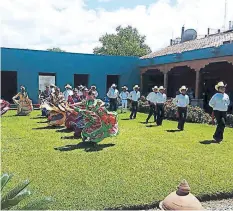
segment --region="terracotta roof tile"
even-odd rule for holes
[[[175,54],[194,50],[207,48],[212,47],[217,47],[223,44],[223,42],[228,41],[233,41],[233,30],[225,32],[224,32],[217,34],[211,35],[207,37],[200,39],[193,40],[181,43],[175,45],[169,46],[160,50],[144,56],[140,58],[143,59],[152,58],[171,54]]]

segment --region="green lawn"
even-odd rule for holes
[[[128,118],[128,114],[119,115],[120,134],[115,138],[109,138],[102,141],[96,149],[85,147],[80,140],[68,139],[74,132],[61,132],[62,128],[44,129],[47,125],[46,120],[37,117],[40,113],[35,111],[28,117],[19,117],[13,116],[17,111],[9,111],[2,119],[2,144],[1,148],[2,160],[2,171],[16,174],[12,183],[28,178],[33,181],[29,186],[35,193],[33,197],[40,195],[53,197],[56,202],[52,204],[51,209],[99,209],[148,204],[161,200],[168,194],[175,189],[179,182],[184,178],[189,182],[193,194],[200,196],[204,194],[212,194],[218,192],[233,192],[233,129],[225,128],[225,140],[220,144],[201,144],[202,141],[211,139],[215,128],[214,126],[187,123],[183,132],[170,133],[165,130],[176,129],[177,122],[165,121],[163,127],[147,127],[139,122],[145,121],[146,114],[138,114],[138,119],[129,121],[120,119]],[[54,147],[60,147],[71,144],[63,151],[55,150]]]

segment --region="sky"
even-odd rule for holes
[[[99,37],[106,33],[115,33],[116,27],[120,25],[125,26],[130,25],[137,28],[142,35],[146,35],[146,42],[151,48],[153,52],[169,45],[171,38],[180,37],[182,25],[184,25],[186,29],[191,28],[195,29],[199,35],[206,35],[208,27],[212,28],[211,32],[224,28],[228,30],[229,21],[233,19],[233,0],[227,0],[226,20],[224,25],[225,4],[225,0],[4,0],[0,1],[1,32],[0,34],[1,38],[0,43],[2,48],[3,47],[44,50],[48,48],[57,47],[69,52],[86,53],[93,53],[93,47],[100,46]]]

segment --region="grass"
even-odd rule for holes
[[[50,209],[99,209],[125,207],[149,204],[161,200],[171,192],[175,190],[179,182],[184,178],[190,183],[192,193],[199,196],[221,192],[227,193],[233,191],[233,129],[225,128],[225,140],[220,144],[208,144],[208,140],[212,138],[215,127],[207,125],[187,123],[183,132],[167,132],[167,130],[176,129],[177,122],[165,121],[163,127],[147,127],[139,122],[145,121],[146,114],[139,114],[136,120],[127,121],[122,119],[127,118],[128,114],[119,115],[120,134],[115,138],[108,138],[101,142],[96,149],[82,144],[81,140],[69,139],[73,134],[61,128],[46,128],[46,119],[38,118],[39,112],[34,111],[30,117],[14,117],[15,111],[9,111],[2,119],[2,145],[1,149],[2,159],[2,172],[16,173],[14,180],[22,180],[28,178],[33,182],[29,185],[37,195],[50,196],[55,200]],[[62,147],[63,150],[55,150],[54,147]]]

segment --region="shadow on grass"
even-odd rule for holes
[[[39,116],[30,118],[31,119],[45,119],[47,117],[43,116]]]
[[[203,140],[205,141],[200,141],[200,144],[208,145],[211,144],[215,144],[219,143],[214,140]]]
[[[123,120],[132,120],[129,118],[122,118],[124,119],[120,119]]]
[[[154,124],[152,125],[146,125],[147,128],[158,127],[160,126]]]
[[[40,130],[53,129],[63,128],[63,126],[44,126],[46,127],[32,128],[34,130]]]
[[[176,130],[166,130],[167,132],[172,133],[177,132],[181,132],[183,130],[174,129]]]
[[[55,130],[57,131],[55,132],[66,133],[74,132],[73,129],[63,128],[59,130]]]
[[[46,120],[48,121],[42,121],[36,123],[48,123],[50,121]]]
[[[114,144],[98,144],[91,142],[81,142],[75,145],[66,145],[61,147],[57,147],[53,148],[56,150],[63,151],[70,151],[78,149],[84,149],[84,151],[89,152],[101,151],[102,150],[105,148],[111,147],[116,145]]]

